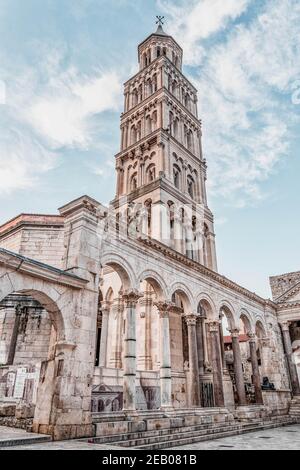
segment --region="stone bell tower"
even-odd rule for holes
[[[127,81],[124,86],[124,111],[121,116],[121,150],[116,156],[117,181],[116,196],[112,203],[118,217],[134,223],[139,234],[160,241],[188,257],[205,265],[213,270],[217,270],[213,217],[207,205],[206,188],[206,163],[203,157],[201,141],[202,136],[201,123],[197,114],[197,90],[182,73],[183,50],[173,38],[164,32],[160,17],[157,30],[143,41],[138,47],[139,72]]]

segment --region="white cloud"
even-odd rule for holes
[[[71,147],[81,147],[86,148],[92,143],[89,128],[89,118],[107,110],[117,110],[119,105],[121,91],[120,81],[118,76],[115,72],[97,73],[90,77],[81,77],[78,71],[71,70],[62,75],[51,79],[50,85],[34,98],[31,106],[25,110],[24,116],[43,138],[45,138],[52,148]]]
[[[250,2],[222,2],[217,15],[214,9],[219,1],[195,1],[191,9],[188,1],[181,3],[180,14],[178,8],[170,9],[171,18],[175,22],[174,29],[184,35],[193,21],[190,16],[197,16],[199,20],[209,22],[205,28],[199,22],[199,31],[192,27],[186,43],[188,47],[187,62],[192,65],[198,65],[195,76],[191,77],[198,89],[199,99],[199,115],[203,120],[204,152],[208,159],[209,169],[208,185],[212,195],[224,197],[240,207],[263,197],[262,183],[275,171],[279,161],[288,154],[292,125],[296,119],[297,108],[291,106],[292,85],[299,76],[300,64],[300,3],[296,0],[268,0],[256,15],[250,21],[231,28],[226,28],[229,19],[237,18],[246,9]],[[203,53],[203,42],[199,41],[220,30],[224,33],[206,46],[205,57]]]
[[[7,79],[6,102],[3,108],[0,136],[0,176],[2,181],[0,189],[0,193],[8,193],[18,189],[32,188],[39,183],[39,178],[53,168],[60,160],[60,156],[65,148],[78,149],[87,149],[97,147],[97,136],[101,133],[95,134],[95,126],[97,126],[97,116],[101,113],[108,110],[115,110],[119,109],[122,92],[120,80],[117,72],[94,70],[90,75],[85,75],[75,68],[65,69],[62,53],[55,48],[44,55],[45,47],[40,44],[40,51],[43,58],[37,67],[16,68],[11,70],[2,70],[1,74]]]
[[[158,0],[158,4],[161,10],[165,11],[172,20],[167,26],[168,32],[172,33],[184,50],[185,62],[191,65],[197,65],[201,59],[205,54],[205,48],[198,44],[200,40],[205,39],[226,27],[229,22],[239,17],[248,7],[250,0],[195,0],[183,1],[178,5],[174,5],[174,2],[167,0]]]
[[[40,175],[54,168],[58,161],[58,156],[47,150],[35,139],[21,130],[15,127],[6,130],[0,126],[0,177],[1,181],[0,190],[0,194],[9,194],[14,191],[32,188],[37,184]]]

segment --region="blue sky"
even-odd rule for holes
[[[300,4],[298,0],[147,0],[0,0],[0,223],[21,212],[40,213],[55,213],[58,207],[78,196],[86,193],[105,203],[113,199],[115,183],[114,155],[119,149],[119,118],[123,103],[122,83],[137,71],[137,44],[155,29],[155,15],[162,14],[166,19],[165,29],[184,47],[184,71],[199,90],[199,114],[203,122],[203,146],[209,169],[208,187],[210,206],[215,213],[219,271],[252,290],[269,297],[268,276],[300,269],[298,243],[300,236],[299,212],[300,84]]]

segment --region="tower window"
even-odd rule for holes
[[[192,177],[190,176],[188,176],[187,181],[188,192],[191,198],[194,199],[194,181]]]
[[[135,173],[136,174],[132,175],[130,182],[130,189],[131,191],[135,191],[136,190],[138,185],[137,184],[137,174]]]
[[[179,167],[176,165],[174,165],[173,170],[173,176],[174,186],[178,189],[180,189],[180,179],[181,173]]]

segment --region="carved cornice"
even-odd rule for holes
[[[287,309],[300,308],[300,301],[292,301],[290,302],[281,302],[277,304],[277,310],[280,311],[284,309]]]

